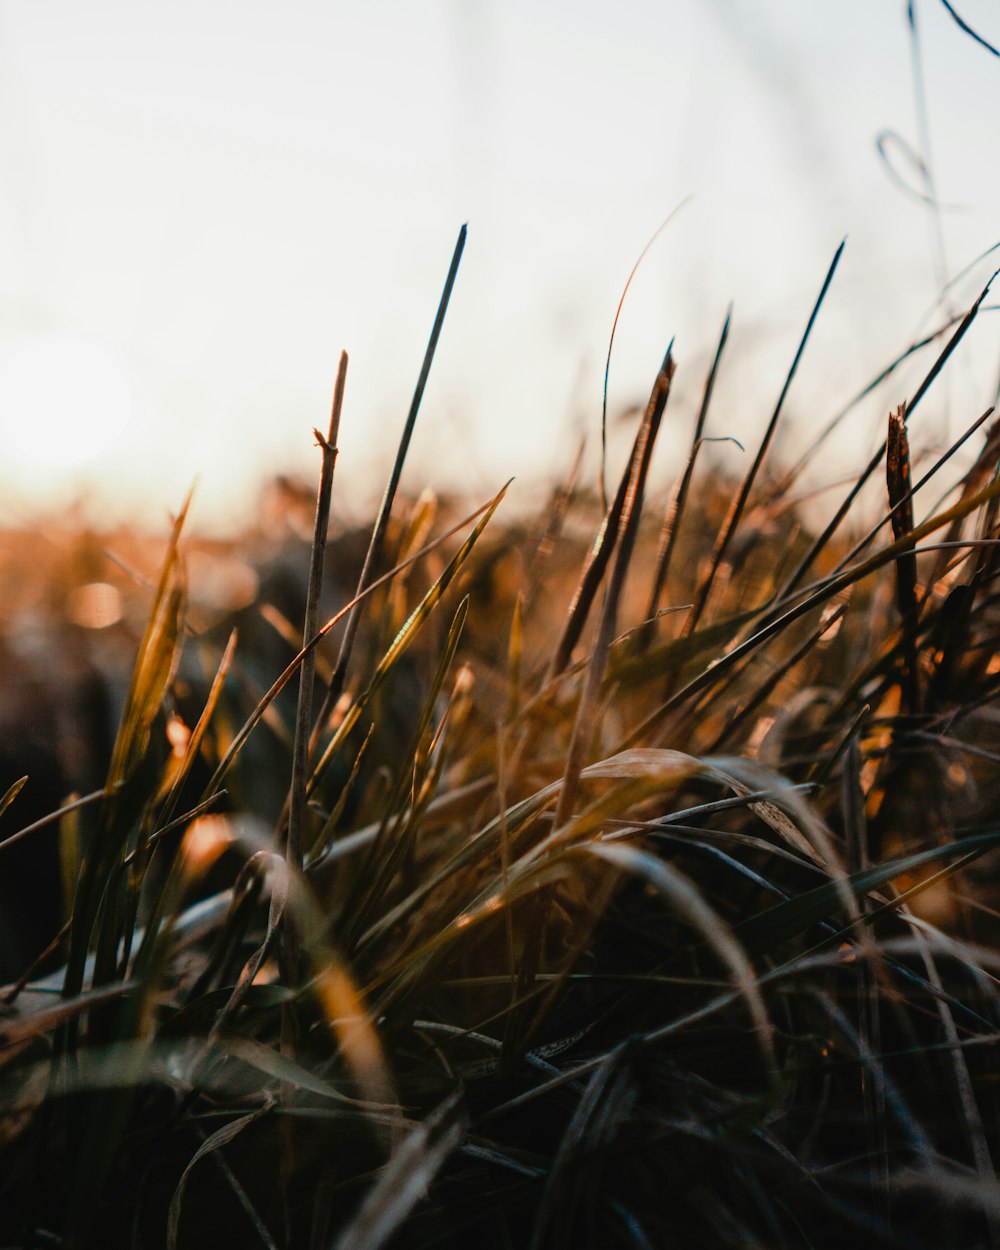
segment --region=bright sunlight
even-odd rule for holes
[[[93,341],[71,337],[27,339],[0,357],[0,433],[8,455],[27,473],[68,472],[85,467],[111,450],[132,422],[134,414],[132,388],[124,368],[107,348]]]

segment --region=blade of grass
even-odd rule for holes
[[[661,534],[660,551],[652,584],[646,617],[650,624],[648,629],[640,638],[641,649],[645,650],[653,636],[653,627],[659,608],[662,591],[667,582],[678,535],[686,506],[698,451],[702,445],[704,429],[722,355],[728,339],[733,309],[731,303],[728,308],[714,357],[706,379],[692,437],[691,449],[685,468],[665,517]]]
[[[769,450],[790,388],[797,371],[820,310],[828,292],[846,244],[845,239],[839,246],[830,265],[809,319],[755,458],[741,485],[740,490],[725,521],[712,554],[709,568],[695,596],[693,607],[685,621],[684,634],[690,634],[695,629],[704,610],[715,579],[730,542],[741,520],[750,494],[764,460]]]
[[[887,449],[884,441],[866,466],[831,520],[804,556],[784,588],[786,596],[795,590],[847,516],[864,486],[878,467]],[[999,269],[991,277],[968,311],[918,387],[913,397],[905,406],[905,418],[909,419],[974,321]]]
[[[916,558],[912,550],[900,554],[895,563],[896,574],[897,606],[902,623],[905,670],[903,685],[910,713],[917,714],[920,708],[919,674],[917,664],[917,638],[919,630],[919,606],[917,600],[917,575]],[[893,532],[897,540],[903,539],[913,528],[914,523],[910,489],[910,463],[905,421],[905,406],[901,405],[889,418],[886,460],[887,483]]]
[[[26,774],[13,783],[0,798],[0,817],[4,813],[17,797],[29,779]]]
[[[675,370],[670,342],[653,387],[628,467],[621,514],[623,529],[611,578],[607,590],[599,627],[578,708],[554,821],[558,827],[566,822],[571,812],[579,779],[594,731],[593,718],[605,672],[610,645],[614,636],[618,607],[635,542],[644,499],[645,482]]]
[[[237,733],[204,791],[206,795],[217,790],[222,780],[232,766],[250,735],[263,718],[267,710],[296,673],[305,657],[350,611],[356,600],[352,600],[325,623],[309,642],[287,666],[259,702],[252,714]],[[495,510],[507,489],[506,485],[496,497],[471,513],[396,567],[369,584],[361,594],[362,598],[370,595],[387,583],[402,569],[411,565],[436,550],[451,537],[484,513]]]
[[[356,724],[365,708],[382,685],[400,657],[411,643],[442,597],[455,576],[463,566],[506,494],[508,482],[491,502],[469,536],[411,614],[380,661],[363,694],[353,702],[313,769],[307,788],[307,794],[312,794],[326,769]]]
[[[648,716],[622,739],[618,749],[624,749],[648,737],[652,729],[664,719],[668,713],[714,683],[745,656],[805,614],[897,557],[902,552],[913,549],[921,539],[954,520],[968,515],[1000,495],[1000,481],[997,481],[915,527],[905,538],[888,545],[850,569],[824,580],[794,607],[788,608],[779,616],[774,616],[774,605],[768,605],[771,611],[764,624],[750,637],[731,649]],[[759,613],[755,611],[749,614],[751,618]]]
[[[328,432],[325,439],[317,430],[316,437],[322,451],[322,465],[318,490],[302,641],[305,650],[320,626],[319,612],[334,473],[338,452],[338,441],[348,362],[347,352],[341,352]],[[301,869],[306,802],[309,745],[313,711],[313,694],[316,671],[316,648],[309,648],[299,669],[299,686],[294,745],[292,780],[288,806],[288,825],[285,851],[289,862],[295,869]],[[287,951],[288,975],[292,974],[297,958],[297,951]]]
[[[689,201],[691,197],[687,196],[679,203],[658,226],[640,253],[631,270],[619,300],[612,326],[606,358],[602,398],[601,435],[600,502],[602,513],[607,513],[608,507],[606,492],[607,418],[608,384],[612,351],[618,324],[628,291],[644,259],[659,237],[674,218]]]
[[[859,899],[898,878],[945,858],[960,857],[966,862],[985,853],[1000,842],[1000,832],[994,831],[964,838],[895,859],[848,875],[844,881],[833,881],[796,896],[740,923],[734,929],[736,936],[751,956],[755,953],[774,949],[777,945],[799,935],[829,917],[842,903],[844,884]]]
[[[425,1194],[429,1185],[452,1152],[458,1148],[466,1133],[466,1118],[458,1094],[449,1097],[435,1109],[425,1122],[410,1132],[395,1151],[378,1180],[370,1189],[356,1214],[335,1242],[335,1250],[378,1250],[386,1244]]]
[[[206,1138],[187,1164],[180,1178],[169,1207],[167,1223],[167,1250],[177,1250],[179,1229],[182,1203],[188,1180],[195,1165],[204,1157],[230,1143],[248,1128],[270,1113],[273,1107],[273,1102],[269,1097],[261,1107],[225,1125]],[[256,1230],[264,1245],[271,1250],[276,1246],[259,1217],[254,1210],[253,1219]]]
[[[605,860],[619,869],[641,877],[669,902],[698,931],[728,970],[745,1003],[754,1026],[755,1036],[768,1065],[774,1062],[774,1031],[754,973],[739,935],[739,927],[733,931],[707,902],[695,883],[681,871],[648,852],[626,845],[591,842],[580,848],[583,852]]]
[[[373,579],[376,566],[382,552],[391,512],[433,360],[456,279],[467,237],[467,225],[463,224],[460,230],[417,382],[401,437],[393,467],[379,511],[366,557],[349,613],[336,666],[317,723],[317,729],[324,725],[342,693],[355,635],[360,621],[360,610]]]
[[[405,818],[399,815],[408,786],[413,785],[418,766],[418,752],[436,707],[440,693],[454,660],[461,638],[468,612],[469,600],[467,595],[461,603],[450,628],[449,634],[408,751],[403,753],[395,786],[386,804],[386,818],[363,863],[360,873],[360,881],[369,882],[352,906],[350,923],[344,940],[346,949],[350,951],[367,925],[374,906],[397,870],[410,843],[407,833],[417,814],[417,804]],[[399,816],[390,824],[388,819]]]

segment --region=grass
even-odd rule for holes
[[[829,1247],[967,1247],[1000,1245],[996,853],[1000,840],[997,752],[998,438],[995,423],[975,461],[955,475],[951,450],[913,483],[906,426],[983,304],[905,353],[876,380],[892,387],[896,365],[922,351],[925,381],[894,401],[886,441],[814,536],[795,502],[800,465],[780,476],[770,462],[786,397],[838,262],[834,259],[747,477],[728,483],[700,462],[729,318],[692,424],[690,459],[669,502],[647,501],[648,468],[678,363],[668,348],[607,513],[571,478],[531,528],[502,522],[503,490],[464,518],[428,497],[407,505],[396,492],[465,239],[462,231],[388,488],[353,592],[329,605],[339,546],[326,546],[347,360],[342,359],[323,459],[311,553],[300,590],[303,631],[287,657],[288,616],[266,607],[284,642],[247,607],[238,632],[188,606],[183,508],[148,602],[105,782],[41,821],[19,821],[20,778],[6,778],[0,857],[57,833],[67,908],[45,951],[5,990],[0,1025],[0,1223],[6,1245],[177,1247],[229,1244],[310,1247]],[[885,513],[874,530],[854,532],[858,492],[886,462]]]

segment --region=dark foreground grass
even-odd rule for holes
[[[323,584],[339,553],[324,550],[347,360],[326,434],[312,560],[303,577],[304,641],[292,661],[261,676],[260,656],[218,623],[202,629],[187,611],[182,511],[166,548],[104,784],[36,829],[18,828],[18,778],[9,777],[0,856],[57,828],[71,905],[44,958],[5,990],[0,1025],[0,1226],[7,1246],[582,1247],[967,1247],[1000,1245],[1000,1076],[995,887],[998,810],[998,442],[996,431],[957,481],[949,454],[913,481],[905,425],[981,306],[926,340],[927,379],[889,421],[885,520],[867,535],[852,532],[855,486],[819,536],[808,533],[794,503],[797,472],[775,476],[767,459],[822,293],[747,478],[727,485],[697,464],[729,322],[693,424],[691,458],[669,505],[644,508],[646,474],[677,366],[668,350],[605,517],[573,482],[555,493],[534,532],[493,519],[504,492],[461,521],[444,517],[428,497],[405,510],[394,495],[461,250],[460,241],[398,457],[354,596],[327,617]],[[576,567],[582,525],[597,535]],[[885,448],[857,481],[881,469]]]

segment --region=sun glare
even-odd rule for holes
[[[64,472],[88,466],[114,447],[133,419],[133,395],[127,375],[113,354],[98,343],[76,338],[46,338],[26,341],[0,356],[0,433],[7,457],[23,471],[33,473]]]

